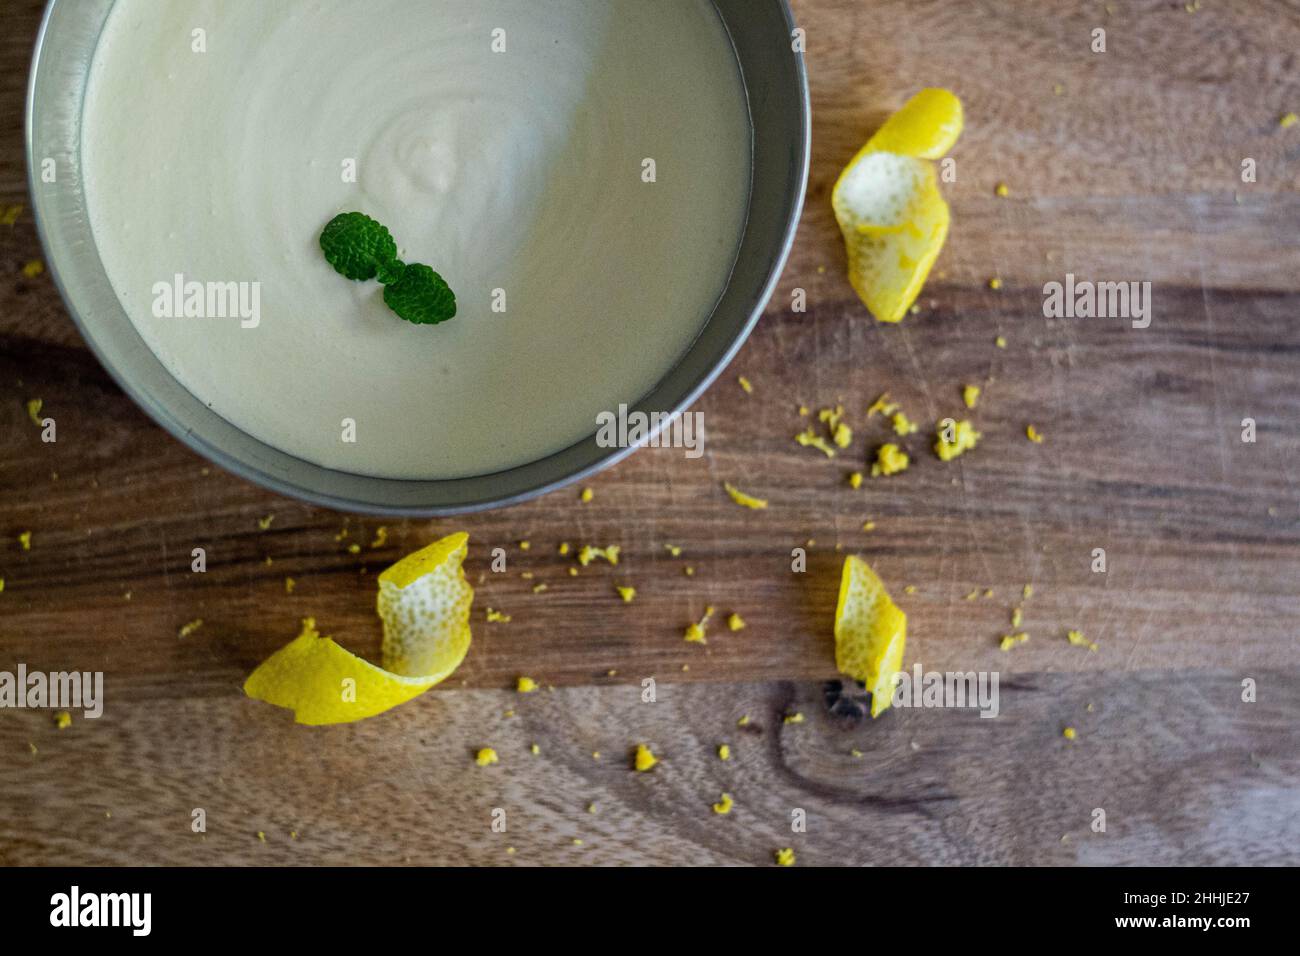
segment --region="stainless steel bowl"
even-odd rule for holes
[[[536,462],[493,474],[453,480],[394,480],[347,473],[305,462],[251,437],[206,407],[172,377],[140,337],[112,289],[94,242],[87,213],[80,166],[81,117],[88,73],[100,32],[115,0],[50,0],[38,37],[28,92],[26,133],[30,186],[36,220],[50,270],[69,311],[90,347],[123,390],[166,430],[200,454],[244,478],[287,495],[342,510],[391,515],[428,516],[469,512],[521,502],[590,475],[624,458],[633,449],[600,447],[593,436]],[[732,275],[718,305],[691,349],[654,389],[631,408],[647,412],[683,412],[698,398],[742,346],[770,297],[793,241],[807,183],[811,125],[807,81],[802,55],[792,49],[793,16],[786,0],[713,0],[732,38],[744,77],[753,131],[752,185],[746,227]],[[43,181],[42,161],[55,160],[56,182]]]

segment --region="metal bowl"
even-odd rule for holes
[[[26,134],[30,187],[36,220],[49,268],[69,311],[91,349],[123,390],[168,432],[211,461],[257,484],[313,503],[342,510],[387,515],[428,516],[464,513],[521,502],[581,479],[619,461],[633,450],[598,446],[594,431],[587,439],[530,464],[491,474],[451,480],[398,480],[352,474],[306,462],[255,439],[210,410],[172,377],[137,333],[108,280],[91,233],[80,167],[81,117],[89,67],[113,0],[50,0],[37,40],[28,92]],[[725,290],[702,332],[678,364],[629,410],[680,413],[689,407],[728,364],[749,334],[770,297],[792,245],[807,183],[810,146],[810,110],[803,56],[792,48],[793,16],[786,0],[713,0],[733,41],[745,81],[753,133],[753,169],[747,220],[736,263]],[[57,181],[44,182],[42,162],[53,159]]]

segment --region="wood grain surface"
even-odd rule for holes
[[[1300,107],[1300,7],[1284,2],[1113,2],[798,0],[815,111],[812,183],[793,257],[755,335],[700,404],[709,434],[704,458],[647,448],[594,480],[590,504],[569,488],[527,505],[453,521],[381,521],[312,508],[261,490],[201,460],[154,425],[113,384],[81,341],[48,276],[22,272],[41,255],[25,186],[22,99],[41,3],[10,0],[0,33],[0,208],[23,206],[0,241],[0,670],[104,670],[105,716],[57,730],[48,712],[0,711],[0,863],[770,863],[775,848],[793,845],[801,863],[1300,863],[1300,146],[1278,117]],[[242,678],[310,616],[353,651],[378,659],[374,574],[406,552],[459,528],[473,536],[468,571],[478,590],[473,650],[453,680],[412,704],[359,725],[309,730],[240,694]],[[840,169],[887,114],[916,89],[937,84],[959,92],[968,116],[948,194],[955,226],[916,313],[896,328],[874,324],[849,289],[828,193]],[[969,710],[900,710],[864,720],[855,690],[835,685],[831,629],[840,563],[849,552],[868,558],[909,615],[908,667],[1002,673],[1000,717],[985,721]],[[1152,282],[1154,319],[1146,330],[1119,319],[1044,319],[1043,284],[1064,277]],[[845,479],[890,432],[866,407],[887,390],[919,424],[908,473],[850,488]],[[958,414],[963,383],[985,388],[972,419],[985,436],[976,451],[945,465],[928,451],[935,421]],[[797,408],[844,404],[856,442],[833,461],[791,441],[805,423]],[[707,648],[683,642],[682,630],[710,605],[745,616],[744,632],[713,628]],[[594,564],[571,578],[559,542],[621,545],[620,566]],[[1006,654],[997,647],[1016,603],[1032,640]],[[627,754],[647,741],[664,760],[651,774],[631,773]],[[44,444],[24,405],[39,397],[59,439]],[[731,504],[724,480],[771,501],[762,513]],[[525,698],[508,690],[521,673],[555,688]],[[499,766],[475,768],[472,751],[488,744],[502,752]],[[1067,643],[1072,628],[1100,644],[1095,654]],[[727,818],[709,808],[724,790],[737,802]],[[508,572],[490,572],[491,548],[507,549]],[[208,572],[190,573],[192,548],[206,548]],[[807,573],[791,573],[794,547],[808,549]],[[1093,28],[1107,30],[1107,53],[1090,52]],[[807,833],[791,833],[793,809],[807,810]],[[510,623],[484,623],[486,605],[511,614]],[[506,810],[507,833],[490,830],[493,808]],[[641,702],[644,678],[656,678],[657,702]],[[206,810],[207,833],[191,832],[193,809]],[[1107,811],[1106,833],[1089,829],[1095,808]],[[1108,571],[1092,571],[1093,549],[1106,549]],[[807,312],[791,310],[793,290],[807,290]],[[1240,181],[1245,158],[1256,161],[1257,182]],[[1258,701],[1242,702],[1243,679],[1256,681]],[[630,583],[639,595],[624,605],[614,587]]]

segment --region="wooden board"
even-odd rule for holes
[[[594,480],[590,504],[567,489],[530,504],[454,521],[376,521],[308,507],[263,491],[202,461],[157,428],[117,390],[83,344],[47,276],[25,277],[21,267],[41,256],[29,208],[0,236],[0,668],[104,670],[106,715],[57,732],[46,713],[0,712],[0,862],[762,862],[788,844],[807,862],[1297,862],[1300,582],[1300,128],[1277,124],[1299,101],[1300,14],[1282,3],[1088,3],[1049,15],[1039,3],[800,0],[815,111],[813,184],[791,262],[757,332],[700,405],[709,435],[704,458],[647,449]],[[241,679],[310,615],[354,651],[378,655],[373,575],[405,552],[462,527],[470,532],[477,603],[510,613],[509,624],[475,623],[475,647],[453,681],[419,702],[358,727],[308,731],[241,697]],[[948,194],[955,227],[915,315],[896,328],[873,324],[843,279],[843,253],[827,198],[839,170],[889,111],[924,85],[948,85],[964,98],[968,119]],[[849,552],[868,558],[909,614],[908,661],[932,670],[1000,670],[1003,716],[985,721],[968,712],[898,711],[872,722],[838,715],[831,630],[839,564]],[[0,58],[0,208],[28,202],[22,160],[22,97],[39,2],[8,4]],[[1152,282],[1153,322],[1144,330],[1117,319],[1044,319],[1043,285],[1065,277]],[[908,473],[850,489],[845,480],[890,433],[866,408],[887,390],[919,424]],[[974,453],[945,465],[927,450],[935,421],[959,414],[963,383],[985,387],[972,418],[985,437]],[[791,441],[805,423],[796,408],[842,404],[857,436],[834,462]],[[707,648],[683,643],[681,631],[710,604],[750,622],[738,635],[714,626]],[[620,566],[593,565],[571,578],[559,542],[621,545]],[[1005,654],[997,646],[1026,582],[1025,645]],[[651,776],[627,771],[627,749],[645,738],[666,758]],[[35,397],[58,423],[58,442],[44,444],[24,405]],[[772,502],[764,513],[736,508],[721,489],[727,480]],[[507,690],[521,673],[558,688],[524,700]],[[487,827],[496,805],[521,820],[507,843]],[[471,749],[490,742],[506,759],[486,772],[470,764]],[[724,821],[708,809],[725,788],[739,809]],[[790,834],[791,808],[809,810],[809,833]],[[1100,644],[1093,654],[1064,640],[1073,627]],[[206,840],[189,830],[194,807],[208,809]],[[1088,830],[1092,808],[1108,809],[1108,834]],[[491,548],[507,549],[508,572],[490,572]],[[656,678],[659,703],[639,703],[645,677]],[[791,573],[791,549],[808,550],[807,573]],[[207,550],[208,572],[190,573],[193,548]],[[1093,28],[1107,30],[1107,53],[1088,49]],[[1259,702],[1240,701],[1245,677],[1258,681]],[[726,738],[738,751],[726,766],[712,752]],[[1256,161],[1257,183],[1240,181],[1244,158]],[[1094,548],[1105,548],[1108,571],[1092,571]],[[639,595],[626,606],[613,589],[628,583]],[[792,311],[794,289],[807,291],[807,312]],[[1047,436],[1040,446],[1023,436],[1030,422]],[[741,711],[763,729],[737,731]],[[809,719],[783,725],[790,706]]]

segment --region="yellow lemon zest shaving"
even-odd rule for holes
[[[868,408],[867,413],[868,417],[877,414],[888,417],[898,411],[900,406],[890,400],[889,393],[886,392],[881,394],[872,405]]]
[[[1000,649],[1004,652],[1010,651],[1012,648],[1029,640],[1029,634],[1022,632],[1009,635],[1003,635],[1000,640]]]
[[[653,753],[645,744],[638,744],[634,756],[634,769],[638,772],[646,772],[653,768],[658,762],[658,758]]]
[[[724,488],[733,501],[740,506],[756,510],[766,509],[768,506],[768,501],[747,494],[741,491],[730,483],[724,483]]]
[[[797,434],[794,440],[803,447],[811,447],[823,452],[828,457],[835,458],[836,451],[824,438],[817,433],[813,426],[810,426],[803,431]]]
[[[1089,640],[1083,633],[1077,630],[1070,630],[1067,634],[1067,639],[1071,645],[1085,647],[1091,652],[1096,652],[1098,649],[1098,644]]]
[[[703,616],[699,622],[688,625],[685,631],[684,638],[687,642],[703,644],[707,644],[706,630],[707,624],[714,612],[714,608],[708,605]]]
[[[950,427],[941,422],[937,429],[934,449],[938,457],[944,461],[950,461],[976,446],[982,435],[966,420],[958,421],[946,420],[952,423]]]
[[[617,545],[611,545],[602,548],[589,545],[584,545],[580,550],[577,557],[580,564],[585,567],[598,558],[606,560],[611,566],[618,566],[621,552],[621,547]]]
[[[895,433],[900,436],[904,436],[915,433],[919,427],[909,419],[903,412],[900,411],[893,414],[891,420]]]
[[[872,464],[871,473],[873,477],[893,475],[904,471],[909,467],[910,458],[896,443],[885,443],[877,450],[877,460]]]

